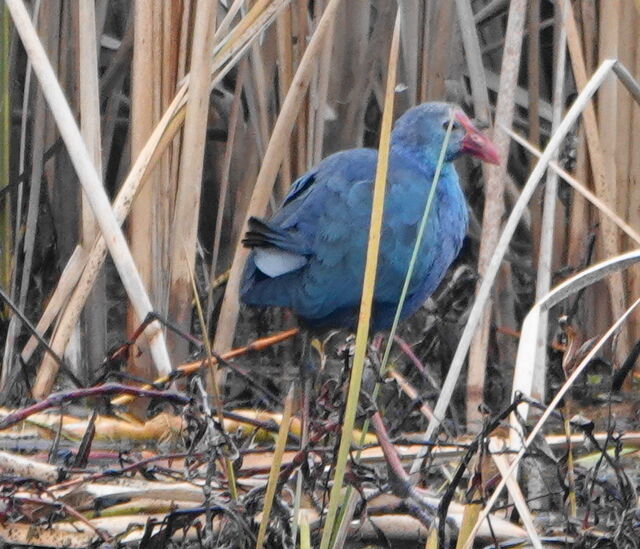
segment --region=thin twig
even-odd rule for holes
[[[171,391],[160,391],[149,389],[144,389],[115,383],[111,383],[94,387],[56,393],[51,394],[47,398],[36,403],[30,406],[6,415],[0,421],[0,430],[6,429],[26,419],[33,414],[76,400],[89,397],[100,396],[105,396],[122,393],[139,397],[157,398],[165,400],[178,405],[186,405],[190,403],[191,399],[182,393]]]

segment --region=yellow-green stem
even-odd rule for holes
[[[399,44],[400,26],[399,11],[396,18],[390,53],[377,166],[373,194],[371,220],[361,303],[356,336],[355,349],[340,443],[337,456],[333,484],[330,496],[328,511],[323,531],[320,548],[327,549],[334,535],[334,526],[340,505],[343,501],[341,493],[356,415],[368,339],[378,260],[378,253],[381,235],[384,201],[386,187],[394,101],[394,95]]]
[[[417,237],[403,287],[398,304],[392,327],[389,334],[383,358],[380,365],[379,374],[379,380],[383,379],[386,371],[390,352],[393,343],[393,339],[400,318],[400,314],[404,303],[415,264],[419,248],[422,240],[437,187],[445,159],[446,152],[453,125],[453,115],[449,123],[441,149],[439,158],[432,184],[427,200],[424,213],[419,228]],[[359,442],[360,447],[364,444],[365,438],[369,428],[369,418],[364,421]],[[379,394],[381,385],[381,381],[377,381],[372,392],[372,401],[375,403]],[[345,496],[345,501],[349,498],[352,488],[350,485]],[[354,460],[359,461],[361,456],[361,450],[358,451]],[[343,519],[342,512],[338,520],[338,525],[340,525]]]

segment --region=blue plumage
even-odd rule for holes
[[[291,308],[303,324],[314,330],[355,327],[361,296],[377,151],[369,149],[355,149],[337,153],[328,157],[294,183],[280,210],[268,221],[251,218],[244,243],[252,249],[245,268],[241,289],[241,298],[244,303],[256,306],[281,306]],[[456,107],[443,103],[425,103],[406,112],[396,123],[393,130],[372,321],[372,330],[387,330],[392,322],[449,121],[454,117],[454,125],[432,208],[402,313],[403,318],[413,314],[437,287],[461,248],[467,225],[467,208],[452,161],[461,153],[469,153],[495,164],[498,159],[491,142],[476,131],[466,116]]]

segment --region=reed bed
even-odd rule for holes
[[[371,540],[391,546],[464,547],[526,538],[533,547],[637,547],[635,368],[640,349],[640,194],[636,185],[640,177],[640,7],[633,0],[454,0],[224,0],[80,0],[5,0],[0,11],[0,274],[2,367],[0,377],[0,476],[3,486],[0,538],[6,543],[83,547],[94,542],[146,545],[357,547]],[[358,334],[332,333],[314,344],[317,369],[312,401],[301,404],[297,362],[301,336],[287,310],[254,311],[239,305],[238,292],[247,250],[240,242],[249,216],[268,216],[284,198],[291,183],[329,153],[357,146],[381,147],[376,193],[382,199],[386,173],[384,161],[392,120],[412,105],[431,100],[455,102],[486,126],[504,161],[491,168],[467,159],[457,163],[472,218],[463,250],[441,287],[415,316],[401,324],[380,365],[381,340],[367,332],[378,247],[371,237]],[[380,207],[374,207],[372,226],[380,222]]]

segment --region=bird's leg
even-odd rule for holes
[[[382,343],[384,339],[384,335],[381,333],[376,333],[374,337],[371,346],[374,352],[379,353],[382,347]]]
[[[382,352],[384,337],[383,333],[376,333],[373,338],[370,345],[367,349],[367,357],[369,360],[369,368],[377,383],[384,384],[384,377],[380,376],[381,371]]]
[[[311,344],[309,333],[305,330],[301,330],[301,341],[302,347],[299,359],[300,399],[301,430],[300,437],[300,451],[303,453],[308,446],[309,441],[310,421],[309,417],[310,413],[311,394],[313,381],[313,366],[311,362],[310,351]],[[306,467],[299,467],[296,482],[296,494],[300,494],[305,481],[306,474],[308,470]]]
[[[302,331],[302,348],[299,361],[300,384],[301,398],[300,405],[302,429],[301,438],[301,448],[305,448],[309,437],[309,423],[311,396],[316,369],[313,363],[311,349],[312,344],[311,337],[307,331]]]
[[[309,431],[310,389],[310,381],[311,377],[308,371],[307,363],[309,359],[310,351],[310,346],[309,335],[305,332],[303,336],[303,345],[299,367],[300,371],[301,395],[301,418],[302,427],[300,444],[301,449],[306,446],[308,439]]]

